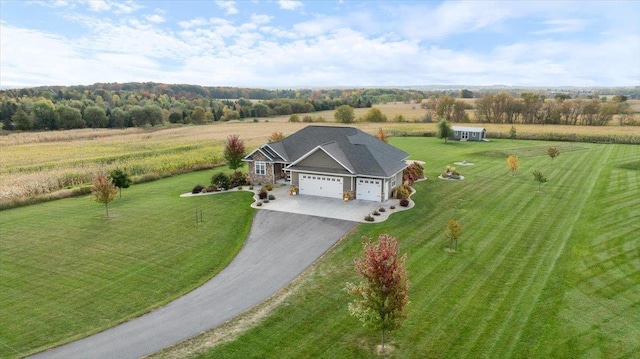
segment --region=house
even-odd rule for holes
[[[479,127],[456,126],[452,126],[452,130],[454,134],[454,139],[462,141],[489,141],[486,137],[486,129]]]
[[[405,161],[408,157],[407,153],[374,137],[356,128],[332,126],[308,126],[280,141],[267,143],[256,149],[243,159],[249,164],[249,176],[254,184],[262,184],[275,183],[280,180],[298,187],[299,195],[310,195],[342,199],[345,194],[355,195],[356,199],[384,202],[389,199],[393,190],[402,183],[402,172],[407,166]]]

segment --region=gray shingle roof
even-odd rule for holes
[[[359,175],[379,177],[389,177],[406,167],[404,160],[410,155],[358,129],[351,127],[325,126],[308,126],[280,141],[266,144],[287,162],[293,163],[319,146],[351,171]]]

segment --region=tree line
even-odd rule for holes
[[[81,128],[115,128],[153,126],[165,123],[200,124],[240,119],[310,113],[321,111],[334,110],[344,105],[354,108],[369,108],[374,105],[391,102],[420,103],[428,110],[426,119],[445,119],[452,122],[469,122],[468,110],[476,108],[476,122],[604,125],[611,121],[614,114],[623,114],[619,118],[627,124],[635,124],[632,113],[624,95],[617,95],[606,103],[598,98],[573,98],[567,93],[555,94],[554,99],[546,99],[546,93],[522,92],[518,98],[506,92],[458,90],[426,91],[414,89],[303,89],[275,90],[223,87],[205,87],[196,85],[145,83],[112,83],[83,86],[59,86],[16,89],[0,91],[0,121],[3,130],[59,130]],[[465,99],[475,98],[475,105]]]
[[[393,101],[421,101],[424,96],[422,92],[414,90],[387,89],[335,90],[271,90],[218,87],[213,88],[191,85],[172,85],[148,83],[98,84],[89,86],[47,87],[0,91],[0,120],[4,130],[52,130],[86,128],[115,128],[153,126],[165,123],[203,124],[220,121],[294,114],[331,110],[343,105],[348,105],[355,108],[370,107],[374,104]]]
[[[518,98],[504,92],[495,94],[488,93],[479,98],[472,104],[463,100],[456,99],[449,96],[442,96],[430,99],[422,104],[428,111],[430,117],[455,122],[471,122],[467,110],[475,108],[475,122],[503,124],[551,124],[574,125],[603,126],[609,124],[613,119],[615,115],[619,115],[620,125],[638,125],[633,117],[633,112],[624,95],[614,95],[610,101],[606,98],[572,98],[565,94],[557,94],[549,100],[545,95],[531,92],[522,92]]]

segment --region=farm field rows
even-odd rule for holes
[[[249,150],[265,142],[272,132],[281,132],[286,135],[310,124],[306,123],[289,123],[287,117],[266,118],[257,123],[251,121],[218,123],[201,126],[190,126],[142,129],[89,129],[51,132],[17,133],[0,136],[0,144],[2,151],[0,158],[0,205],[27,196],[35,196],[89,184],[93,176],[100,172],[107,172],[117,167],[124,168],[136,179],[164,177],[170,175],[208,168],[221,164],[224,142],[229,135],[238,134]],[[518,137],[527,138],[535,134],[555,133],[561,135],[576,134],[580,136],[635,136],[640,144],[640,128],[634,127],[607,126],[603,127],[517,125]],[[392,135],[422,135],[426,133],[435,134],[436,126],[432,123],[390,123],[359,123],[353,124],[368,133],[375,134],[380,127]],[[417,119],[419,114],[424,114],[424,110],[414,105],[397,103],[378,106],[389,118],[401,113],[409,120]],[[485,124],[490,136],[508,133],[511,125]],[[333,111],[315,113],[329,121],[333,121]],[[367,109],[357,109],[358,116],[364,113]]]
[[[89,200],[87,195],[7,210],[0,212],[0,268],[0,358],[21,357],[33,352],[102,330],[155,308],[195,288],[224,268],[241,248],[250,228],[254,211],[250,207],[251,193],[239,191],[195,198],[179,198],[180,193],[189,192],[196,183],[208,184],[213,171],[202,171],[133,186],[123,191],[122,198],[116,198],[109,206],[109,218],[105,218],[105,206]],[[202,211],[202,223],[196,224],[195,210]],[[220,213],[234,213],[231,217]]]
[[[415,209],[395,214],[382,224],[360,225],[358,232],[342,241],[324,260],[292,286],[284,302],[259,324],[232,341],[193,355],[198,358],[279,358],[284,357],[371,358],[380,339],[379,332],[363,328],[358,321],[348,315],[347,304],[350,299],[344,288],[346,282],[358,281],[353,269],[353,260],[361,251],[360,236],[374,237],[383,232],[399,238],[402,253],[408,253],[411,302],[404,327],[388,335],[392,358],[537,358],[564,357],[634,358],[640,350],[640,169],[640,146],[498,140],[487,143],[442,143],[432,138],[393,138],[391,143],[410,153],[412,159],[426,160],[425,171],[430,179],[415,184]],[[457,253],[446,253],[445,224],[451,218],[458,220],[464,229]],[[436,178],[446,165],[463,160],[475,162],[475,166],[457,167],[466,180],[459,182],[443,181]],[[508,174],[505,158],[511,154],[520,156],[520,168],[513,177]],[[540,170],[550,179],[539,192],[531,174],[534,169]],[[157,357],[181,357],[186,353],[175,349],[158,353]],[[561,156],[552,161],[546,154],[547,147],[559,147]],[[181,347],[197,347],[197,338]]]

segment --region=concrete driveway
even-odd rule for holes
[[[338,199],[306,195],[301,195],[293,196],[289,195],[289,186],[284,186],[275,188],[269,193],[274,195],[276,199],[267,203],[257,206],[258,201],[253,203],[252,207],[256,208],[315,216],[353,221],[363,223],[371,223],[364,220],[364,217],[378,210],[379,215],[373,217],[375,223],[384,221],[391,215],[396,212],[409,209],[413,207],[413,201],[410,200],[410,204],[407,208],[399,206],[399,200],[395,199],[389,199],[383,203],[363,200],[355,200],[345,201]],[[384,208],[384,212],[379,211],[380,207]],[[257,199],[257,195],[253,197]],[[392,206],[396,208],[391,209]]]
[[[315,261],[356,225],[357,222],[276,211],[257,211],[249,237],[244,247],[228,267],[202,286],[165,306],[147,314],[92,336],[37,354],[33,358],[137,358],[148,355],[224,323],[270,297],[289,283]]]

